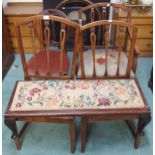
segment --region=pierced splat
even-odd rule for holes
[[[106,43],[105,38],[105,33],[109,31],[110,27],[109,29],[109,25],[103,25],[103,46],[105,46],[105,41]]]
[[[50,47],[50,34],[49,21],[44,21],[45,28],[44,29],[44,35],[46,47],[46,51],[48,51]]]
[[[102,7],[102,20],[106,20],[106,14],[107,16],[106,11],[106,7]],[[103,26],[103,35],[106,31],[106,26]],[[103,41],[104,42],[104,38]],[[105,43],[103,43],[103,44],[104,44]]]
[[[50,60],[50,52],[49,54],[50,50],[50,36],[51,34],[49,26],[49,21],[45,20],[44,23],[45,27],[44,30],[44,34],[46,49],[47,58],[48,70],[47,75],[51,74],[50,73],[49,68],[50,70],[50,63],[49,65],[50,61],[49,58]]]
[[[63,63],[62,65],[63,59],[63,53],[65,48],[66,34],[65,25],[63,24],[61,24],[60,37],[60,75],[64,74],[62,72],[63,68],[62,70],[63,67]]]

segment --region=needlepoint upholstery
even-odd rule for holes
[[[96,75],[99,77],[103,77],[105,73],[105,67],[106,59],[105,50],[103,49],[96,49],[95,63],[96,71]],[[115,76],[117,71],[118,52],[116,49],[115,49],[108,51],[108,62],[107,71],[109,76]],[[86,77],[92,77],[93,75],[93,53],[91,49],[88,50],[83,52],[84,65],[85,73]],[[123,52],[121,54],[120,67],[120,71],[119,72],[121,76],[125,75],[127,70],[128,60],[127,55]],[[79,65],[78,73],[78,77],[81,77],[81,68]],[[134,77],[134,73],[132,71],[131,73],[131,77]]]
[[[88,81],[80,80],[65,80],[29,81],[22,81],[18,82],[13,101],[9,111],[21,111],[44,110],[54,110],[77,109],[106,109],[129,108],[144,108],[145,106],[142,97],[136,84],[132,78],[128,80],[86,80]]]

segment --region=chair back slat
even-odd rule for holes
[[[107,73],[108,59],[108,54],[109,40],[109,33],[108,28],[107,30],[104,35],[105,35],[105,57],[106,55],[105,59],[106,57],[105,66],[105,76],[107,77],[108,74]]]
[[[88,19],[85,24],[87,24],[94,21],[103,20],[122,20],[122,18],[119,18],[121,12],[122,15],[123,13],[123,20],[124,18],[126,22],[130,22],[131,20],[131,10],[130,8],[123,5],[124,4],[111,3],[103,2],[101,3],[95,3],[91,5],[84,7],[80,9],[78,14],[79,16],[79,23],[81,24],[83,23],[82,14],[86,14]],[[97,40],[98,44],[102,45],[102,41],[100,40],[104,40],[104,38],[102,34],[105,33],[105,29],[103,26],[103,28],[99,26],[97,29],[98,33],[97,36]],[[113,25],[110,29],[111,33],[113,33],[110,38],[111,45],[115,46],[116,36],[117,30],[115,26],[113,28]],[[92,15],[93,13],[93,17],[92,19]],[[89,41],[88,44],[90,44]],[[89,16],[90,14],[90,18]]]
[[[25,78],[31,79],[35,78],[58,79],[67,79],[74,78],[74,77],[76,66],[74,61],[76,61],[77,57],[77,51],[79,40],[80,26],[77,24],[67,19],[55,16],[49,15],[35,15],[37,16],[30,17],[26,19],[23,20],[25,21],[19,21],[16,25],[16,30],[19,47],[19,51],[20,53],[23,66],[23,69],[25,74]],[[26,27],[29,31],[30,33],[30,37],[29,37],[31,40],[29,44],[31,44],[29,48],[30,48],[31,52],[30,57],[25,56],[25,52],[23,46],[24,43],[21,36],[20,31],[20,27],[23,27],[22,26]],[[58,32],[59,44],[58,42],[57,46],[52,44],[53,37],[52,33],[53,31],[53,27],[50,23],[55,23],[59,24],[60,28]],[[72,47],[74,48],[73,52],[69,52],[66,48],[67,37],[70,36],[66,33],[71,33],[73,29],[73,31],[78,35],[74,36]],[[39,46],[41,42],[42,46]],[[76,46],[75,44],[76,41]]]
[[[15,26],[17,40],[18,42],[18,46],[19,50],[22,63],[23,70],[24,72],[25,80],[29,80],[30,79],[28,73],[28,69],[26,63],[26,59],[24,53],[23,47],[23,43],[21,37],[22,39],[21,35],[20,26],[18,25]]]
[[[88,12],[90,12],[90,17],[93,15],[91,13],[93,9],[93,14],[98,16],[97,18],[93,18],[94,19],[93,22],[94,21],[98,20],[102,20],[110,18],[110,10],[112,10],[112,18],[113,20],[118,19],[120,10],[125,12],[125,17],[127,22],[130,22],[131,16],[131,10],[130,8],[125,6],[121,4],[113,3],[109,3],[103,2],[101,3],[95,3],[85,7],[83,7],[79,10],[78,15],[80,20],[82,20],[82,14]],[[92,21],[93,20],[90,20],[91,23]],[[90,19],[93,19],[91,18]]]
[[[35,23],[31,22],[28,24],[30,36],[30,40],[32,43],[32,50],[34,51],[34,55],[36,56],[37,55],[36,50],[36,43],[35,30],[34,24]],[[34,59],[35,65],[35,73],[38,74],[38,68],[37,70],[38,63],[36,57],[35,57],[35,61]]]
[[[84,48],[83,39],[83,35],[84,34],[80,33],[80,43],[79,48],[80,46],[79,52],[80,50],[79,54],[80,60],[81,74],[81,77],[84,78],[85,78],[85,70],[84,61],[83,54]]]
[[[80,58],[81,78],[97,78],[95,79],[102,78],[111,78],[115,79],[124,78],[130,78],[131,73],[133,64],[134,53],[134,49],[136,41],[137,28],[136,26],[129,23],[122,22],[115,20],[110,21],[106,20],[101,20],[99,21],[93,22],[85,25],[81,27],[81,36],[80,41],[81,39],[79,58]],[[104,39],[104,43],[102,46],[98,46],[96,40],[96,28],[100,26],[105,27],[105,33],[103,33]],[[133,32],[132,36],[128,37],[130,40],[130,44],[131,42],[130,48],[128,48],[128,55],[125,55],[126,51],[123,51],[124,48],[126,31],[127,29],[131,30]],[[115,47],[111,46],[110,38],[112,34],[110,30],[112,26],[116,27],[118,30],[116,36],[117,36],[116,45]],[[88,30],[92,33],[90,33],[91,46],[87,46],[85,47],[83,40],[83,33]],[[126,45],[129,47],[129,44]]]
[[[119,76],[120,67],[121,57],[122,51],[124,43],[124,41],[125,37],[123,32],[120,32],[118,35],[118,54],[117,67],[117,74],[116,72],[117,76],[118,78]]]
[[[51,34],[49,26],[49,21],[47,20],[44,21],[44,27],[45,25],[44,30],[44,35],[46,48],[46,52],[47,58],[46,56],[47,60],[47,74],[46,72],[47,75],[50,74],[50,70],[49,72],[50,68],[50,36]]]
[[[92,23],[95,19],[95,15],[94,8],[91,8],[90,16],[91,20]]]
[[[128,77],[130,74],[130,72],[132,69],[134,57],[134,53],[136,41],[137,35],[137,27],[134,27],[132,33],[132,39],[130,47],[129,58],[130,61],[128,61],[127,73],[126,73]]]
[[[62,67],[63,63],[62,65],[63,59],[63,55],[65,43],[66,37],[65,25],[63,24],[61,24],[60,37],[60,75],[62,75],[62,69],[63,65]]]
[[[96,77],[96,66],[95,61],[96,51],[95,53],[96,47],[96,39],[95,28],[92,28],[91,31],[90,37],[92,50],[93,58],[93,69],[94,73],[93,71],[93,76]]]

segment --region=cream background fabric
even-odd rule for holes
[[[107,71],[109,76],[115,76],[116,74],[117,68],[118,52],[113,50],[108,50],[108,62]],[[84,65],[85,73],[86,77],[92,77],[93,73],[93,54],[91,49],[88,50],[83,52]],[[96,59],[95,63],[96,67],[96,75],[99,77],[103,77],[105,73],[105,64],[106,63],[102,64],[97,63],[97,59],[101,58],[104,59],[105,59],[105,50],[103,49],[96,49]],[[128,61],[127,55],[123,52],[121,54],[121,58],[119,68],[120,68],[119,72],[122,76],[126,74]],[[81,77],[81,68],[79,65],[78,73],[78,77]],[[131,76],[132,77],[134,77],[134,73],[132,71]]]
[[[82,109],[107,109],[128,108],[142,108],[145,106],[140,93],[136,85],[134,80],[84,80],[73,80],[69,81],[65,80],[60,81],[56,80],[54,81],[27,81],[19,82],[17,86],[16,92],[11,106],[10,111],[20,111],[43,110],[49,110]]]

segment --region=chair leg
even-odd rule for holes
[[[5,118],[5,121],[4,122],[7,127],[12,131],[12,136],[11,137],[14,141],[16,145],[17,150],[20,150],[21,148],[21,144],[20,139],[17,128],[16,121],[15,119]]]
[[[138,148],[140,143],[141,137],[142,136],[144,127],[151,121],[151,117],[149,113],[147,116],[139,118],[137,128],[137,132],[135,138],[134,148]]]
[[[75,133],[75,124],[74,120],[69,123],[70,131],[70,137],[71,149],[71,153],[74,153],[75,149],[75,136],[76,138]]]
[[[88,122],[87,118],[83,117],[81,119],[81,152],[84,152],[85,150],[86,142],[87,128]]]

